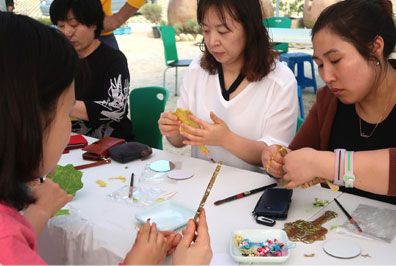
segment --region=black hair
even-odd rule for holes
[[[74,49],[66,38],[61,33],[26,16],[0,12],[0,35],[5,37],[0,39],[0,111],[3,126],[0,132],[0,199],[13,204],[16,208],[21,209],[27,204],[35,201],[24,188],[23,184],[34,179],[43,162],[43,139],[55,116],[58,99],[72,83],[78,71],[78,57]]]
[[[322,28],[327,28],[353,45],[364,58],[369,61],[379,61],[372,52],[372,46],[377,37],[381,36],[384,41],[383,59],[387,60],[395,47],[396,39],[396,30],[393,18],[392,3],[388,0],[345,0],[332,5],[328,7],[321,13],[312,30],[312,39]]]
[[[75,18],[78,22],[87,26],[96,26],[96,30],[94,31],[95,39],[99,37],[103,29],[104,12],[101,4],[100,0],[54,0],[50,7],[50,17],[53,24],[56,25],[60,21],[64,21],[67,19],[67,15],[69,11],[73,12]]]
[[[209,8],[214,7],[217,11],[222,22],[227,26],[225,22],[225,13],[228,13],[232,19],[240,23],[244,28],[246,39],[246,46],[244,52],[244,64],[242,67],[241,72],[246,76],[247,80],[251,82],[260,80],[268,74],[273,69],[275,60],[275,55],[270,44],[269,35],[263,23],[262,8],[259,0],[199,0],[198,3],[197,14],[198,22],[201,26]],[[201,60],[201,67],[206,70],[211,74],[217,73],[218,65],[219,64],[214,57],[210,53],[205,44],[204,49],[204,53]]]

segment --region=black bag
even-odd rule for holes
[[[123,144],[115,146],[109,149],[109,154],[112,159],[118,162],[122,163],[126,163],[136,159],[143,158],[148,156],[153,153],[152,152],[152,148],[144,144],[137,142],[128,142]]]
[[[257,217],[258,216],[262,216],[275,219],[286,219],[287,217],[288,211],[292,196],[293,191],[288,189],[282,188],[270,188],[265,190],[256,205],[253,211],[253,215]]]

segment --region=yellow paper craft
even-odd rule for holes
[[[101,187],[106,187],[107,185],[108,184],[104,181],[100,179],[99,179],[95,182]]]
[[[189,115],[193,115],[193,113],[189,110],[185,110],[182,108],[177,108],[175,112],[173,113],[172,114],[178,117],[179,120],[183,123],[195,128],[200,128],[199,124],[189,118]],[[200,145],[199,148],[201,153],[206,156],[213,162],[215,163],[214,159],[209,155],[209,151],[205,145]],[[191,133],[187,130],[181,127],[181,130],[186,132],[189,133]]]
[[[318,177],[317,177],[312,180],[308,182],[301,185],[299,186],[304,189],[315,185],[321,183],[327,183],[327,184],[333,192],[337,192],[339,190],[339,186],[333,184],[333,183],[326,179]],[[286,148],[282,146],[281,146],[278,152],[280,152],[281,156],[284,157],[286,156],[288,152]],[[282,179],[281,180],[281,186],[283,186],[287,184],[288,182]],[[274,155],[268,163],[270,163],[275,156]],[[269,165],[267,165],[267,170],[268,172]]]
[[[126,178],[122,176],[117,176],[119,177],[111,177],[108,179],[113,180],[121,180],[124,184],[126,182]]]

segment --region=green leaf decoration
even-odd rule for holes
[[[51,179],[56,183],[69,194],[71,194],[75,197],[75,193],[83,187],[83,184],[81,180],[83,173],[80,171],[75,169],[73,165],[69,164],[65,166],[58,165],[55,172],[52,174],[46,176]]]
[[[55,212],[54,216],[66,215],[70,215],[70,211],[67,209],[63,209],[59,210],[56,214]]]

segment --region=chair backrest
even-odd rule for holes
[[[263,23],[265,27],[282,28],[290,28],[292,23],[290,18],[284,17],[271,17],[263,19]],[[277,52],[280,53],[287,53],[288,51],[288,44],[286,43],[274,43],[273,49]]]
[[[164,48],[165,62],[166,65],[168,66],[169,63],[178,60],[177,48],[176,47],[175,32],[174,28],[171,26],[166,25],[164,26],[159,26],[158,29],[160,30]]]
[[[169,96],[169,93],[167,89],[162,87],[144,87],[140,88],[136,88],[132,90],[129,96],[130,104],[130,114],[135,136],[135,141],[143,143],[153,148],[162,149],[162,136],[159,130],[158,123],[159,118],[164,109]]]
[[[296,131],[297,133],[303,123],[304,121],[305,120],[300,117],[298,117],[297,120],[297,126]]]
[[[284,28],[290,28],[292,22],[290,18],[284,17],[271,17],[263,19],[263,24],[264,22],[265,27]]]

